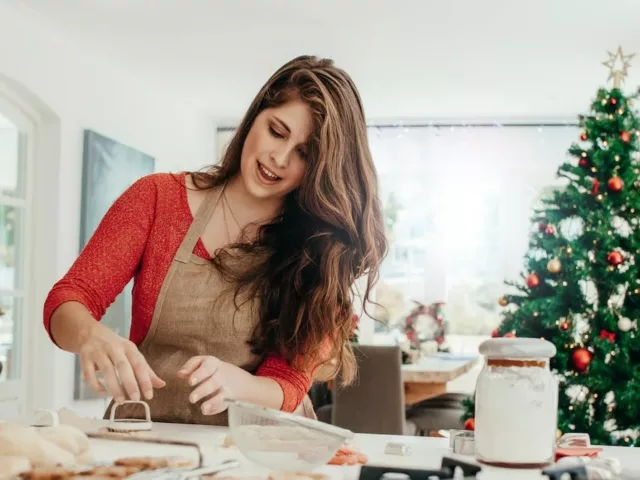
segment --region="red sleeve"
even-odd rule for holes
[[[63,302],[76,301],[84,305],[98,322],[109,307],[131,279],[139,266],[154,218],[157,194],[156,186],[152,176],[146,176],[138,180],[117,199],[107,212],[79,256],[64,277],[55,284],[49,293],[44,305],[44,325],[51,338],[50,321],[53,313]]]
[[[322,360],[315,363],[312,367],[310,372],[294,368],[282,357],[275,353],[267,356],[257,370],[256,375],[271,378],[279,384],[283,391],[283,403],[280,410],[287,412],[292,412],[296,410],[311,387],[313,379],[313,374],[320,365],[329,359],[330,344],[328,341],[321,347],[319,355]]]
[[[258,368],[256,375],[271,378],[279,384],[283,391],[283,403],[280,409],[286,412],[293,412],[299,405],[311,387],[312,382],[312,378],[310,373],[292,368],[284,358],[276,354],[268,355],[267,357]]]

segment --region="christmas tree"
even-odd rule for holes
[[[605,64],[610,70],[613,88],[599,88],[589,114],[579,117],[582,132],[568,151],[571,159],[559,167],[557,174],[563,185],[534,212],[528,252],[525,257],[525,269],[520,282],[506,282],[514,291],[497,300],[503,309],[500,326],[492,335],[543,338],[555,344],[558,352],[550,364],[559,384],[558,434],[576,432],[589,434],[593,444],[640,446],[640,334],[637,330],[637,320],[640,315],[640,232],[638,218],[640,213],[639,146],[639,125],[632,103],[640,93],[627,97],[621,89],[632,55],[624,56],[620,47]],[[474,425],[474,402],[470,399],[465,405],[465,428],[472,429]]]

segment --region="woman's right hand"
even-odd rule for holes
[[[152,399],[154,388],[162,388],[167,384],[156,375],[134,343],[120,336],[107,327],[99,323],[95,323],[91,328],[91,332],[81,346],[78,353],[84,379],[93,390],[100,394],[108,393],[104,385],[97,379],[97,371],[102,374],[109,394],[111,394],[117,403],[128,399],[139,401],[142,393],[146,399]]]

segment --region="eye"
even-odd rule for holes
[[[271,134],[274,138],[284,138],[284,136],[282,135],[271,126],[269,126],[269,130]]]
[[[298,150],[298,154],[300,157],[302,159],[306,161],[308,156],[307,150],[303,148],[299,148]]]

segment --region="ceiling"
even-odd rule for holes
[[[112,68],[119,68],[175,100],[214,117],[238,118],[267,77],[284,62],[302,53],[332,57],[353,76],[363,97],[368,116],[374,120],[441,118],[474,119],[571,117],[587,108],[597,88],[607,81],[607,69],[601,64],[620,44],[628,52],[640,52],[640,1],[636,0],[438,0],[355,1],[230,0],[18,0],[93,57],[99,57]],[[630,87],[640,85],[640,54],[625,85]]]

